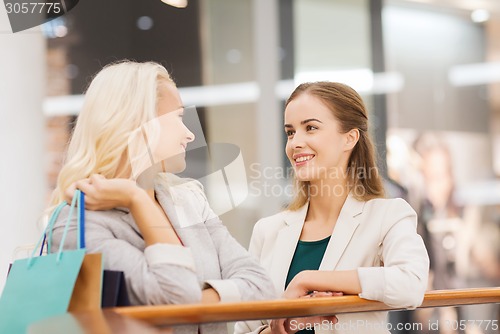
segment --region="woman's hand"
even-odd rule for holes
[[[333,328],[334,324],[335,324],[339,321],[334,315],[331,316],[318,316],[298,318],[278,319],[273,319],[270,324],[271,334],[293,334],[301,330],[308,329],[314,329],[315,327],[322,328],[326,326],[329,328]]]
[[[85,201],[86,209],[93,210],[107,210],[119,207],[124,207],[129,208],[139,230],[145,241],[147,247],[159,243],[181,245],[181,242],[170,222],[166,214],[158,203],[153,199],[154,194],[147,192],[138,186],[133,180],[116,178],[114,179],[107,179],[100,175],[94,174],[90,178],[77,181],[68,188],[65,192],[66,199],[70,201],[73,196],[75,189],[79,189],[85,193]],[[164,233],[159,233],[160,227]]]
[[[302,271],[297,274],[291,281],[288,285],[284,293],[283,297],[289,299],[298,298],[306,296],[311,292],[307,285],[308,281],[308,277],[309,275],[308,271]]]
[[[271,321],[270,325],[271,333],[276,334],[292,334],[298,331],[303,329],[314,328],[314,326],[324,326],[329,323],[333,326],[338,320],[336,316],[332,315],[333,316],[317,316],[296,318],[280,319],[276,319]],[[314,291],[300,298],[316,298],[337,296],[341,296],[344,294],[341,292],[322,292]]]
[[[101,175],[97,174],[93,174],[90,178],[80,180],[73,183],[65,192],[66,200],[70,203],[76,188],[85,193],[85,203],[86,209],[93,210],[107,210],[119,207],[131,208],[135,198],[144,190],[138,187],[134,181],[127,179],[107,179]]]
[[[313,328],[314,324],[321,325],[327,322],[334,324],[338,322],[338,319],[334,315],[330,316],[318,316],[297,318],[293,318],[272,320],[270,326],[272,334],[290,334],[306,328]],[[299,298],[316,298],[338,296],[342,296],[343,292],[317,291],[310,291],[308,286],[310,271],[302,271],[295,276],[289,284],[286,289],[283,296],[288,299]]]

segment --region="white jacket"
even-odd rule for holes
[[[392,307],[414,309],[422,303],[428,280],[429,258],[422,239],[416,232],[417,218],[415,211],[403,199],[376,199],[365,202],[357,200],[349,194],[344,204],[321,263],[319,270],[352,270],[357,269],[362,289],[359,296],[366,299],[380,301]],[[282,295],[288,270],[303,227],[308,208],[308,204],[296,211],[285,211],[258,221],[254,228],[249,250],[268,271],[274,283],[277,294]],[[332,328],[315,330],[317,334],[326,333],[388,333],[386,320],[388,312],[369,312],[369,313],[338,314],[339,323]],[[258,333],[267,326],[268,321],[247,321],[236,323],[235,333]]]

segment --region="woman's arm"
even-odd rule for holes
[[[307,270],[299,273],[295,276],[289,284],[284,294],[284,298],[296,298],[304,296],[313,291],[321,291],[342,292],[345,294],[358,294],[362,291],[357,270],[341,271],[329,271]]]
[[[154,198],[154,193],[149,194],[144,190],[138,187],[134,181],[125,179],[107,179],[100,175],[93,175],[89,178],[75,182],[66,192],[67,197],[72,196],[75,188],[82,190],[85,194],[85,204],[87,209],[95,211],[104,211],[119,207],[124,207],[129,209],[140,232],[145,244],[144,252],[131,245],[127,240],[118,239],[99,220],[86,225],[87,247],[88,252],[101,252],[105,254],[104,259],[108,269],[124,271],[128,287],[135,300],[143,304],[170,304],[195,303],[214,295],[205,292],[203,297],[195,272],[194,261],[190,249],[182,246],[178,237],[164,212]],[[56,242],[60,229],[54,229],[54,237]],[[124,223],[117,219],[117,223]],[[88,212],[87,217],[93,213]],[[102,212],[103,217],[108,216]]]
[[[250,254],[232,237],[227,229],[217,217],[208,220],[205,224],[211,236],[219,257],[220,268],[222,276],[222,280],[210,280],[205,283],[217,291],[222,301],[233,301],[254,300],[271,299],[276,298],[273,285],[266,272]]]
[[[126,179],[107,179],[100,175],[94,174],[88,179],[78,181],[66,191],[67,196],[71,197],[75,188],[79,189],[85,193],[85,204],[87,209],[92,210],[107,210],[119,207],[125,207],[129,209],[144,239],[147,246],[153,245],[157,243],[161,243],[177,245],[182,245],[168,218],[154,198],[154,192],[148,193],[143,189],[137,186],[134,181]]]
[[[383,267],[366,267],[358,268],[358,273],[362,287],[361,298],[380,301],[392,307],[414,309],[422,303],[427,286],[429,271],[429,258],[423,240],[416,232],[417,222],[417,217],[415,212],[408,203],[401,199],[391,200],[382,228],[381,260],[384,264]]]
[[[219,297],[222,302],[232,302],[248,300],[255,300],[272,299],[276,297],[273,285],[265,270],[259,265],[257,260],[249,254],[249,252],[236,241],[222,223],[217,215],[211,209],[203,192],[201,184],[194,183],[184,188],[186,192],[183,196],[188,196],[191,203],[196,203],[200,212],[201,218],[211,238],[212,243],[216,250],[220,267],[221,279],[212,279],[205,282],[204,289],[212,289],[216,291]]]
[[[135,191],[132,196],[131,203],[129,209],[145,241],[146,245],[153,245],[157,243],[163,243],[177,245],[181,245],[180,240],[172,226],[170,221],[158,203],[154,200],[143,190],[136,186]]]
[[[220,297],[218,293],[215,289],[211,288],[207,288],[203,290],[202,289],[202,293],[201,302],[207,304],[211,304],[220,302]]]
[[[124,272],[130,298],[133,303],[146,305],[159,304],[176,304],[197,303],[201,301],[202,293],[195,270],[195,264],[190,249],[182,246],[166,244],[155,244],[147,247],[143,250],[138,244],[142,241],[135,230],[123,220],[124,212],[116,209],[104,212],[92,211],[86,211],[86,218],[85,231],[87,253],[103,253],[104,269],[116,270]],[[64,226],[70,209],[64,208],[53,230],[53,250],[57,250],[63,234]],[[65,248],[71,249],[76,247],[77,222],[75,216],[71,221],[65,244]],[[125,228],[109,228],[118,224],[123,224]],[[116,236],[117,230],[120,238]]]

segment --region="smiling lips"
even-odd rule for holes
[[[294,155],[293,158],[295,162],[295,166],[300,166],[305,164],[315,156],[316,155],[310,154],[297,154],[299,155]]]

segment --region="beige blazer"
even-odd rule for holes
[[[319,270],[350,270],[357,269],[362,289],[359,296],[366,299],[381,301],[390,306],[411,309],[421,305],[427,285],[429,266],[429,258],[422,239],[416,232],[417,218],[415,211],[403,199],[376,199],[365,202],[357,200],[350,194],[342,208],[335,227],[321,263]],[[285,211],[258,221],[255,225],[250,244],[250,252],[258,258],[260,262],[270,275],[278,295],[282,295],[290,264],[303,227],[308,208],[308,204],[296,211]],[[316,329],[316,333],[388,333],[391,325],[386,323],[387,311],[338,315],[339,322],[334,326],[322,326]],[[258,333],[267,326],[268,321],[248,321],[236,323],[235,333]]]

